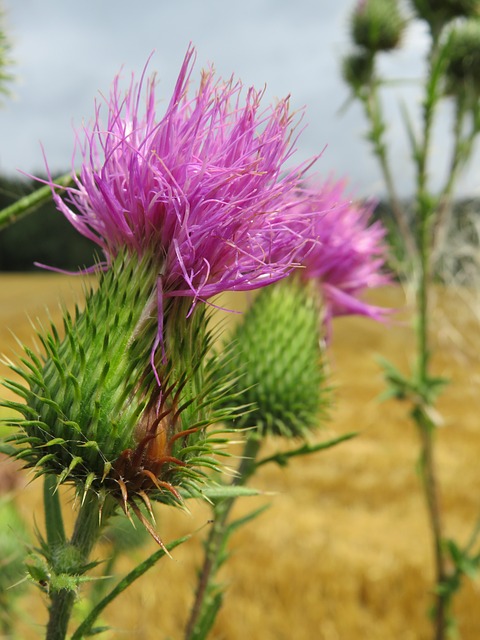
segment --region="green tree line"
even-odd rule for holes
[[[78,233],[56,208],[51,199],[31,213],[0,231],[0,271],[28,271],[36,269],[34,263],[38,262],[55,268],[76,271],[81,267],[93,265],[97,253],[96,246]],[[0,177],[0,210],[8,206],[40,186],[38,182],[30,179]]]

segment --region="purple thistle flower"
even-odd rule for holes
[[[320,284],[325,304],[325,319],[327,323],[334,316],[355,314],[367,316],[376,320],[382,320],[389,310],[363,302],[360,297],[365,290],[388,284],[391,278],[383,271],[386,262],[387,246],[385,239],[386,230],[379,221],[371,223],[373,204],[357,204],[345,198],[345,184],[341,181],[327,183],[320,189],[307,188],[301,193],[295,212],[310,217],[311,225],[307,227],[304,220],[301,233],[308,242],[301,244],[295,258],[305,267],[300,272],[302,278],[317,280]]]
[[[121,94],[117,77],[107,104],[107,122],[102,124],[102,105],[96,105],[95,122],[91,128],[84,128],[83,140],[78,140],[82,161],[79,177],[75,177],[76,186],[68,189],[66,201],[54,192],[55,204],[79,232],[100,245],[109,263],[123,249],[140,256],[149,251],[159,263],[159,293],[162,297],[185,296],[203,300],[227,290],[248,290],[269,284],[285,276],[293,268],[298,239],[292,230],[302,222],[292,223],[294,213],[289,205],[289,194],[294,192],[306,169],[306,164],[286,172],[283,166],[293,153],[292,133],[295,129],[287,98],[273,106],[260,111],[263,94],[250,87],[242,103],[242,85],[232,78],[228,81],[215,80],[213,69],[203,72],[195,98],[187,97],[194,56],[193,48],[188,49],[171,99],[162,118],[157,120],[155,98],[155,76],[147,80],[144,73],[138,85],[132,80],[126,95]],[[145,92],[145,109],[141,108]]]

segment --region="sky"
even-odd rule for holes
[[[153,51],[149,69],[158,75],[159,118],[171,94],[177,74],[189,43],[193,43],[197,51],[196,72],[212,63],[220,77],[228,78],[233,74],[247,86],[266,87],[265,104],[290,94],[292,109],[305,109],[294,161],[299,162],[321,153],[315,172],[322,178],[347,178],[353,194],[379,196],[384,191],[381,175],[365,138],[366,124],[360,105],[354,103],[342,110],[350,94],[339,73],[342,56],[350,50],[348,26],[353,0],[175,0],[4,0],[6,26],[12,43],[15,81],[12,85],[13,96],[4,100],[0,108],[0,173],[15,175],[18,170],[32,173],[44,171],[43,148],[52,173],[63,172],[71,167],[75,129],[92,120],[95,99],[108,92],[114,76],[122,69],[126,88],[131,73],[140,74]],[[406,33],[403,50],[390,56],[382,56],[379,67],[393,77],[415,80],[387,90],[384,97],[389,128],[388,144],[400,193],[408,195],[413,187],[409,151],[398,105],[401,97],[414,114],[418,113],[420,96],[416,80],[421,76],[427,41],[426,31],[417,23]],[[435,163],[431,170],[434,184],[443,176],[448,155],[448,136],[441,128],[449,125],[448,105],[440,115],[434,150]],[[474,164],[459,189],[464,194],[478,195],[480,183],[475,177]]]

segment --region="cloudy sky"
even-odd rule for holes
[[[18,169],[33,172],[43,169],[41,142],[53,172],[70,168],[74,137],[72,129],[93,116],[93,102],[99,91],[107,93],[114,76],[123,65],[126,83],[131,72],[140,73],[149,55],[155,51],[149,67],[157,72],[160,82],[157,95],[167,102],[189,41],[197,48],[197,70],[213,62],[219,76],[228,77],[233,73],[246,85],[267,86],[266,101],[291,94],[293,108],[306,107],[304,122],[308,125],[299,139],[297,157],[299,161],[325,150],[316,170],[323,175],[347,176],[355,193],[376,195],[382,192],[382,180],[363,136],[365,124],[360,107],[354,103],[343,115],[339,113],[349,94],[339,74],[341,56],[348,50],[348,18],[354,0],[184,0],[3,0],[6,12],[6,22],[13,45],[14,70],[16,77],[13,97],[4,102],[0,115],[1,130],[0,172],[12,174]],[[413,111],[419,106],[415,83],[389,90],[386,100],[391,131],[389,140],[395,160],[395,173],[403,193],[411,191],[408,149],[404,139],[398,108],[400,93]],[[421,58],[427,40],[425,31],[418,25],[408,31],[403,51],[381,61],[382,67],[397,78],[418,78],[422,69]],[[440,176],[448,153],[444,133],[436,139],[434,176]],[[463,192],[479,192],[472,169],[461,187]],[[442,126],[448,123],[448,107],[440,120]]]

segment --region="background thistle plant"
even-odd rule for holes
[[[435,572],[435,586],[431,614],[433,639],[442,640],[449,635],[453,624],[453,600],[461,582],[460,577],[469,573],[463,568],[477,563],[478,527],[474,526],[471,541],[459,552],[460,546],[446,538],[435,451],[437,430],[440,422],[436,408],[437,398],[446,385],[446,379],[433,373],[431,329],[433,317],[433,282],[442,269],[442,255],[449,250],[452,194],[461,170],[472,156],[475,141],[480,131],[478,79],[478,26],[475,17],[480,7],[479,1],[461,0],[414,0],[413,4],[420,19],[428,23],[430,40],[426,58],[427,71],[422,81],[422,106],[420,123],[415,123],[408,106],[401,104],[406,136],[409,142],[416,183],[412,217],[398,199],[394,174],[385,135],[387,130],[379,90],[388,83],[375,71],[368,86],[356,87],[347,77],[356,97],[363,103],[369,126],[368,137],[381,167],[395,219],[395,235],[401,238],[403,250],[399,252],[400,262],[397,268],[399,276],[410,280],[416,303],[415,331],[417,359],[409,374],[403,374],[388,362],[384,363],[384,372],[390,395],[409,404],[409,415],[415,425],[419,438],[419,470],[430,524]],[[446,96],[454,99],[452,142],[445,179],[439,190],[433,187],[430,173],[434,156],[434,126],[440,103]],[[352,33],[354,44],[359,44]]]

